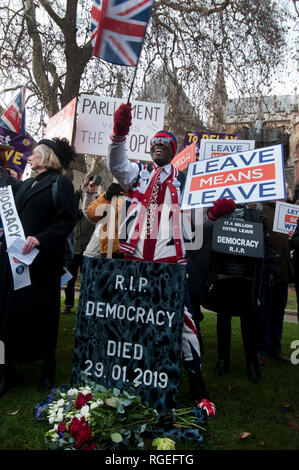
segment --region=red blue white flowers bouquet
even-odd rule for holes
[[[92,383],[75,388],[63,386],[58,389],[53,389],[51,395],[37,405],[34,411],[36,419],[42,421],[46,420],[51,426],[50,430],[46,432],[46,439],[51,449],[78,450],[115,450],[122,446],[129,446],[140,449],[145,448],[145,439],[153,439],[151,446],[159,449],[172,449],[176,447],[173,438],[179,438],[184,431],[193,432],[192,437],[195,441],[199,440],[204,428],[200,426],[203,420],[201,409],[187,408],[158,413],[157,411],[142,402],[140,396],[116,388],[107,389],[100,385]]]

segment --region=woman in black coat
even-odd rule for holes
[[[44,140],[39,142],[28,160],[37,177],[24,181],[16,191],[15,200],[16,207],[26,238],[23,254],[31,252],[33,248],[37,248],[39,252],[29,268],[30,272],[31,285],[14,291],[12,275],[5,243],[0,252],[0,339],[5,345],[5,365],[2,372],[0,384],[0,397],[13,385],[15,377],[15,364],[45,360],[44,368],[39,387],[42,392],[52,386],[55,378],[55,350],[57,341],[60,307],[60,283],[65,257],[66,240],[76,223],[75,201],[73,183],[61,173],[75,159],[75,153],[65,139]]]

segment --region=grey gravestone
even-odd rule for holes
[[[170,409],[177,405],[179,397],[182,325],[184,302],[185,267],[173,264],[89,258],[84,258],[78,309],[76,334],[73,358],[71,382],[73,386],[83,383],[82,374],[87,375],[90,379],[107,387],[116,387],[120,389],[132,390],[157,410]]]

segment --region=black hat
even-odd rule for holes
[[[63,168],[67,169],[69,165],[76,157],[76,153],[74,149],[70,146],[68,140],[65,138],[60,139],[58,138],[53,138],[52,140],[48,139],[43,139],[38,142],[38,145],[44,144],[52,149],[58,158]]]

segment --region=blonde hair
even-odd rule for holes
[[[44,144],[41,144],[36,147],[36,151],[41,155],[41,160],[40,165],[44,167],[44,168],[51,169],[62,170],[62,166],[58,158],[54,152],[51,148]]]

